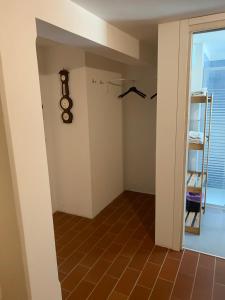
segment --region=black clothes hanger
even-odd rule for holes
[[[117,97],[122,98],[124,97],[131,92],[133,92],[137,94],[143,98],[145,98],[148,96],[137,89],[137,88],[133,86],[134,87],[130,87],[129,90],[122,94]]]
[[[149,98],[154,99],[156,96],[157,98],[157,93],[154,94]]]
[[[131,92],[133,92],[140,96],[141,97],[145,99],[148,98],[147,95],[138,90],[135,86],[131,86],[133,87],[130,87],[127,91],[117,97],[122,98],[124,97]],[[155,98],[157,95],[157,93],[153,94],[150,98],[151,100]]]

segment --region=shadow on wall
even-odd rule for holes
[[[18,299],[28,299],[27,287],[26,285],[25,274],[22,255],[21,242],[14,197],[13,191],[13,187],[10,169],[10,165],[6,138],[5,127],[3,121],[2,103],[3,87],[3,82],[1,70],[1,63],[0,65],[0,87],[1,91],[0,100],[0,243],[1,247],[0,252],[0,299],[5,299],[9,300]]]

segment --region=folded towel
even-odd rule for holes
[[[204,134],[202,132],[196,131],[190,131],[189,134],[189,141],[190,143],[203,144],[203,140]]]
[[[208,89],[201,89],[203,90],[195,91],[192,92],[192,96],[206,96],[207,90]]]

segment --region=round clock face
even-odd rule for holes
[[[61,80],[64,81],[65,81],[66,77],[65,75],[61,75]]]
[[[61,102],[60,103],[61,107],[64,109],[68,109],[70,105],[69,100],[66,98],[62,98]]]
[[[67,96],[63,96],[60,100],[60,105],[63,110],[68,110],[72,108],[73,106],[73,102],[71,98]]]
[[[66,111],[62,113],[62,119],[64,123],[72,123],[73,117],[73,115],[70,111]]]
[[[66,121],[70,120],[69,119],[69,114],[65,112],[63,115],[63,119]]]

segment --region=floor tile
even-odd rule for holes
[[[112,276],[118,278],[120,277],[128,264],[130,260],[130,258],[122,256],[118,256],[116,260],[113,263],[109,269],[107,273]]]
[[[88,226],[88,227],[81,231],[77,236],[77,238],[81,239],[83,241],[87,240],[87,239],[93,235],[96,230],[95,229]]]
[[[140,270],[144,267],[144,265],[146,262],[150,254],[150,251],[148,249],[141,247],[136,253],[132,259],[130,265],[129,265],[130,267],[135,269]]]
[[[114,223],[118,221],[118,220],[122,214],[121,210],[119,213],[119,211],[115,211],[109,218],[106,218],[108,219],[104,222],[109,225],[113,225]]]
[[[86,218],[81,217],[83,218],[76,224],[75,225],[73,228],[75,230],[79,230],[81,231],[85,229],[91,222],[91,220]]]
[[[54,225],[56,225],[56,222],[59,221],[61,217],[62,217],[64,213],[59,211],[56,211],[55,213],[54,211],[53,218]]]
[[[107,298],[111,292],[115,285],[117,281],[116,279],[111,277],[107,275],[105,275],[97,285],[91,294],[88,299],[93,300],[103,300],[107,299]]]
[[[104,223],[94,232],[94,234],[97,238],[98,237],[102,238],[104,234],[106,234],[108,231],[110,227],[110,226]]]
[[[138,281],[138,284],[147,288],[152,289],[156,280],[160,270],[160,266],[156,264],[149,263],[148,262],[142,272]]]
[[[103,259],[100,259],[87,274],[84,279],[85,280],[93,283],[96,284],[104,274],[107,270],[111,264],[110,262]]]
[[[194,285],[192,300],[209,300],[212,298],[213,280],[214,274],[213,269],[214,271],[214,266],[210,267],[210,269],[207,268],[207,265],[204,267],[198,264],[198,266],[195,280]]]
[[[162,264],[164,260],[168,250],[165,248],[157,246],[154,247],[156,248],[154,248],[152,253],[149,259],[149,263],[150,262],[157,264],[161,264],[160,265]]]
[[[95,247],[90,253],[81,260],[80,264],[87,267],[91,268],[103,253],[104,251],[105,250],[101,248],[97,248]]]
[[[124,223],[124,222],[119,221],[115,223],[109,230],[110,233],[118,234],[121,230],[122,231],[123,228],[125,224]]]
[[[183,251],[177,251],[169,250],[168,253],[168,258],[177,259],[177,260],[181,260],[183,253]]]
[[[178,275],[172,294],[171,300],[175,300],[179,299],[186,300],[190,300],[191,293],[194,281],[194,279],[192,276],[181,274],[178,273]]]
[[[75,216],[71,216],[67,222],[66,222],[59,227],[57,231],[58,233],[63,235],[63,234],[77,223],[78,223],[78,222]]]
[[[80,239],[76,237],[73,239],[67,244],[57,253],[59,257],[66,258],[68,258],[72,253],[76,251],[78,247],[82,244],[83,241]]]
[[[64,259],[62,258],[57,256],[57,264],[58,266],[64,262]]]
[[[66,300],[70,293],[67,291],[63,289],[62,290],[62,300]]]
[[[200,267],[202,267],[208,270],[213,272],[214,271],[215,263],[216,262],[215,257],[203,254],[200,254],[198,265]]]
[[[59,281],[62,282],[65,278],[67,275],[66,273],[63,273],[59,271],[58,272]]]
[[[64,260],[64,261],[59,268],[59,270],[65,273],[69,273],[81,260],[84,256],[86,254],[76,251],[71,255],[71,256]]]
[[[102,257],[104,259],[112,262],[116,257],[118,255],[122,248],[122,245],[120,244],[112,243],[110,247],[106,250]]]
[[[116,236],[116,235],[111,233],[107,233],[103,236],[105,237],[103,237],[97,242],[96,247],[106,249],[104,248],[108,248],[111,243],[112,243]]]
[[[181,299],[184,300],[189,300],[190,298],[194,282],[194,278],[197,266],[198,258],[199,254],[194,253],[185,251],[180,267],[174,287],[171,300]]]
[[[132,230],[130,230],[126,228],[122,230],[117,236],[114,241],[117,243],[121,243],[124,244],[129,240],[131,236],[134,231]]]
[[[224,284],[225,286],[225,260],[223,260],[219,258],[217,258],[216,261],[215,279],[215,282],[217,283]]]
[[[221,300],[225,299],[225,285],[217,284],[215,284],[213,294],[213,300]]]
[[[185,252],[184,250],[185,255],[189,255],[196,256],[196,257],[200,255],[199,254],[198,252],[186,249]]]
[[[139,275],[139,272],[129,269],[127,269],[122,276],[118,282],[117,287],[116,285],[115,291],[116,291],[125,295],[129,296],[130,292],[131,292],[136,281]]]
[[[83,281],[82,280],[69,297],[68,300],[85,300],[89,296],[93,289],[94,289],[95,285],[89,282]]]
[[[109,297],[108,300],[127,300],[128,298],[128,297],[124,295],[114,291]]]
[[[171,293],[173,285],[173,284],[167,281],[160,279],[158,279],[151,295],[150,300],[169,300],[170,298]]]
[[[128,223],[126,227],[126,228],[131,229],[129,230],[135,229],[139,226],[140,222],[140,221],[137,217],[133,217]]]
[[[133,256],[140,246],[140,241],[132,239],[130,239],[125,246],[122,251],[121,254],[122,255],[130,257]]]
[[[77,251],[84,252],[86,253],[91,251],[95,246],[96,248],[96,243],[98,242],[98,238],[93,234],[93,235],[89,237],[82,243],[77,247]]]
[[[144,226],[139,226],[139,228],[135,230],[135,231],[132,236],[133,239],[142,240],[143,240],[146,235],[146,228],[145,230]]]
[[[162,267],[162,269],[159,275],[160,278],[163,279],[170,281],[174,281],[177,274],[178,269],[180,261],[178,260],[172,259],[167,257]]]
[[[67,244],[74,238],[79,234],[79,231],[70,230],[66,232],[60,237],[59,241],[58,239],[58,244],[59,248],[61,248]]]
[[[57,220],[55,220],[54,225],[56,229],[59,229],[61,225],[62,226],[66,221],[67,223],[67,221],[70,216],[70,215],[65,213],[61,213],[61,217]]]
[[[149,297],[151,290],[140,286],[136,285],[129,298],[129,300],[147,300]]]
[[[197,264],[198,262],[199,254],[190,252],[185,252],[183,256],[183,257],[179,271],[179,273],[185,274],[187,275],[194,276],[196,271]]]
[[[62,284],[62,288],[68,291],[72,291],[77,285],[84,276],[88,271],[88,268],[86,268],[82,266],[78,266],[63,280]]]
[[[154,243],[154,238],[149,235],[149,232],[147,232],[147,235],[142,242],[142,247],[148,249],[150,251],[153,249],[155,244]]]

